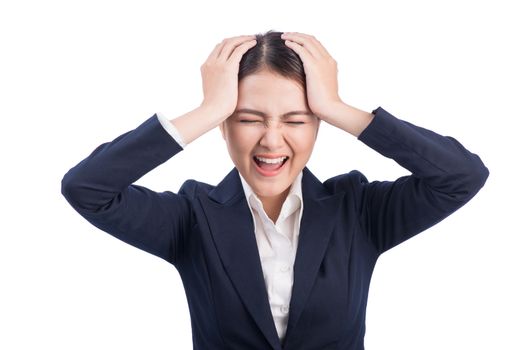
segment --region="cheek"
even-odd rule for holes
[[[255,145],[257,139],[255,134],[246,130],[242,131],[235,130],[231,130],[229,134],[230,136],[228,140],[229,146],[232,151],[239,156],[247,154],[245,153],[250,153]]]
[[[289,138],[288,138],[290,146],[293,148],[296,153],[309,153],[313,148],[315,141],[315,130],[305,129],[307,130],[297,130],[289,134]]]

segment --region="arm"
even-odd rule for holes
[[[224,113],[216,112],[220,109],[202,103],[199,107],[171,120],[161,114],[157,113],[159,121],[164,128],[175,140],[180,145],[185,148],[188,144],[215,127],[228,117],[232,113]]]
[[[340,101],[339,102],[330,104],[329,112],[322,116],[322,120],[355,136],[358,137],[366,127],[370,124],[374,117],[375,114],[364,111]]]
[[[362,227],[380,253],[387,250],[437,223],[464,205],[483,187],[489,175],[489,170],[477,155],[469,151],[455,139],[449,136],[443,136],[395,117],[380,107],[373,111],[374,117],[370,123],[359,135],[358,139],[384,156],[392,159],[413,174],[401,177],[394,181],[374,181],[370,183],[359,171],[357,189],[359,195],[360,221]]]
[[[173,138],[182,148],[185,148],[187,144],[183,141],[179,131],[178,130],[171,121],[162,114],[158,112],[156,114],[158,118],[158,119],[162,126]]]
[[[142,186],[131,184],[182,150],[182,148],[161,125],[155,114],[136,128],[119,136],[112,141],[101,144],[87,157],[72,168],[63,176],[61,192],[73,208],[90,223],[121,240],[164,259],[174,264],[183,234],[191,226],[192,214],[188,200],[182,190],[178,195],[169,191],[156,192]]]
[[[111,141],[98,146],[90,155],[68,171],[63,177],[61,192],[75,210],[95,226],[134,246],[158,256],[177,266],[178,257],[183,250],[183,237],[192,227],[193,215],[187,192],[193,192],[189,187],[195,181],[185,181],[177,195],[169,191],[157,192],[132,183],[182,150],[184,146],[218,125],[231,114],[236,105],[238,85],[237,78],[240,60],[245,52],[256,44],[253,34],[225,39],[217,45],[201,68],[205,99],[199,107],[171,121],[167,121],[163,116],[154,115],[136,128],[123,134]]]
[[[337,63],[316,37],[304,33],[290,32],[281,34],[285,44],[296,52],[304,63],[304,68],[307,79],[307,101],[311,111],[321,119],[356,136],[361,141],[386,157],[393,159],[400,165],[412,172],[412,175],[401,177],[394,182],[388,181],[369,183],[365,177],[358,171],[351,172],[353,176],[342,178],[352,180],[354,193],[347,196],[349,200],[357,200],[356,206],[360,212],[360,225],[373,243],[379,254],[440,221],[462,206],[474,196],[484,184],[490,173],[477,155],[470,152],[452,137],[444,136],[396,118],[380,107],[373,111],[374,117],[368,113],[345,104],[338,95]]]

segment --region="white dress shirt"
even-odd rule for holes
[[[303,210],[302,189],[302,172],[300,172],[294,181],[280,211],[278,220],[274,223],[267,215],[260,200],[246,181],[239,173],[244,192],[253,218],[254,230],[270,306],[279,338],[282,342],[286,332],[293,281],[293,269],[298,243],[298,237]],[[156,113],[161,124],[172,137],[184,148],[186,145],[183,141],[178,131],[170,121],[161,114]]]

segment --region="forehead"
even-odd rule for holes
[[[272,106],[277,107],[281,110],[284,109],[290,110],[295,109],[307,109],[307,105],[305,93],[303,87],[296,81],[274,73],[265,71],[247,76],[240,81],[238,87],[238,108],[250,108],[258,110]]]

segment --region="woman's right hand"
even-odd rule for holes
[[[221,43],[217,44],[207,59],[202,65],[200,69],[201,70],[204,99],[201,106],[208,107],[219,115],[226,118],[233,113],[236,107],[238,98],[238,80],[239,64],[243,55],[247,50],[256,45],[255,35],[243,35],[224,39]]]

